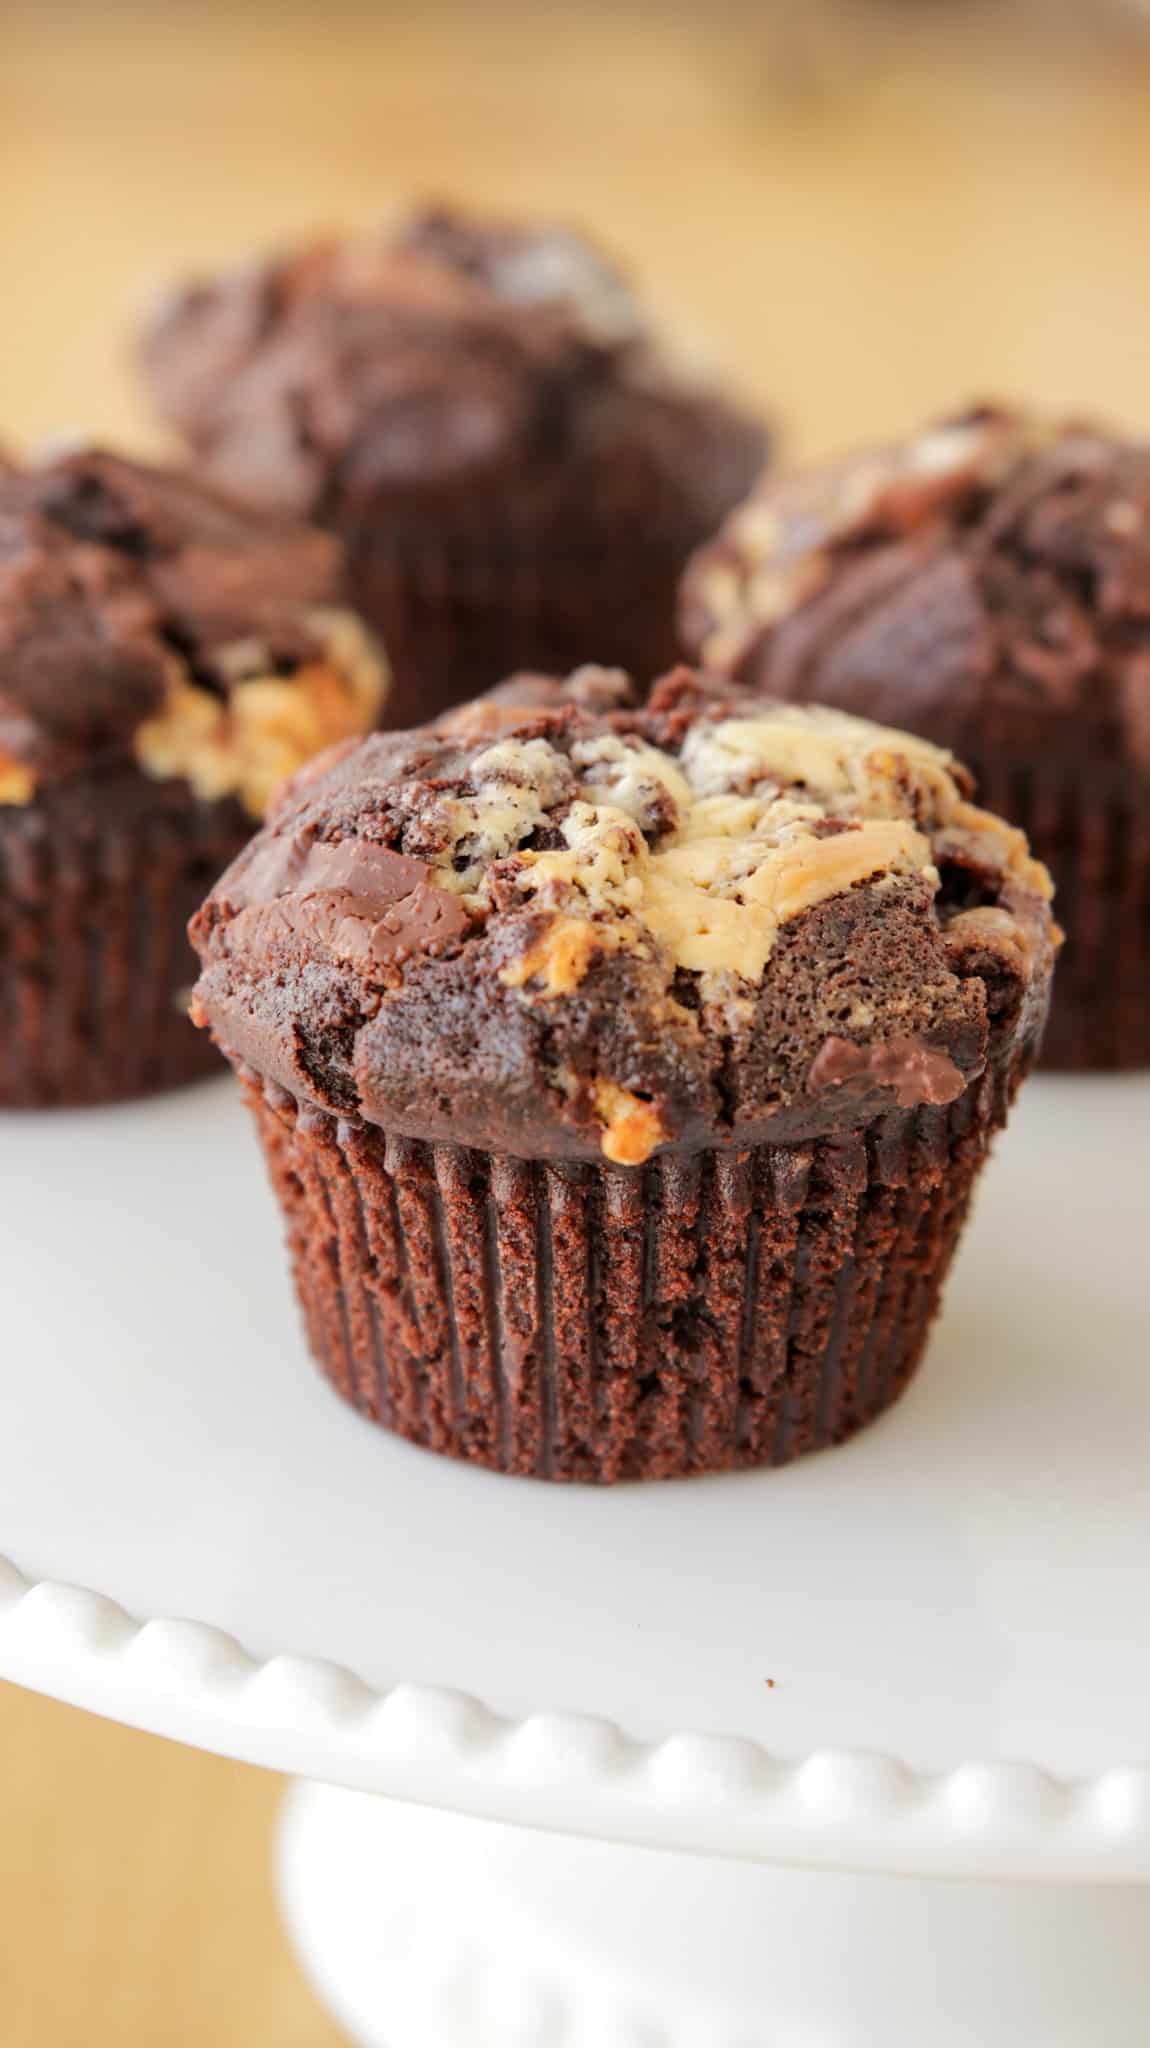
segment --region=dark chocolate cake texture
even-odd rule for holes
[[[599,1481],[777,1463],[850,1434],[895,1399],[917,1363],[979,1166],[1040,1041],[1056,941],[1046,876],[1019,833],[973,805],[964,771],[936,746],[834,712],[769,703],[679,670],[637,711],[621,675],[586,669],[564,686],[530,677],[421,731],[377,737],[300,777],[209,897],[192,930],[203,963],[194,1009],[241,1073],[282,1203],[311,1344],[325,1373],[363,1413],[421,1444],[510,1472]]]

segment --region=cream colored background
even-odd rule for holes
[[[789,28],[764,26],[764,7],[449,8],[197,6],[33,8],[5,9],[0,69],[0,436],[24,441],[66,427],[147,440],[123,361],[123,336],[142,297],[167,275],[318,224],[371,220],[410,192],[448,193],[587,220],[638,261],[652,289],[687,331],[786,421],[793,445],[811,452],[903,424],[980,391],[1107,409],[1150,428],[1150,56],[1135,42],[1104,47],[1085,32],[1028,38],[963,7],[895,10],[890,28],[868,36],[847,4],[833,33],[814,4],[783,8]],[[275,1922],[267,1863],[278,1785],[269,1777],[120,1730],[10,1690],[0,1692],[0,2038],[7,2048],[325,2048],[337,2039],[299,1981]]]

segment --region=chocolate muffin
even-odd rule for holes
[[[814,699],[911,728],[959,752],[975,772],[985,801],[1024,825],[1036,853],[1053,871],[1067,937],[1044,1054],[1046,1065],[1064,1068],[1131,1068],[1150,1064],[1150,447],[1084,427],[1043,425],[1018,412],[982,407],[900,446],[856,457],[758,491],[693,563],[684,585],[683,618],[686,639],[711,668],[792,701]]]
[[[324,1373],[362,1413],[417,1443],[506,1472],[594,1482],[782,1463],[849,1435],[894,1400],[917,1364],[974,1181],[1042,1032],[1055,944],[1047,877],[1018,833],[968,802],[965,772],[935,747],[833,712],[764,703],[678,671],[636,712],[623,678],[590,670],[563,689],[530,682],[412,733],[376,737],[299,780],[217,886],[191,929],[203,966],[193,1009],[239,1070],[282,1205],[310,1341]]]
[[[613,264],[573,233],[430,210],[376,237],[319,242],[183,290],[160,311],[142,345],[142,366],[154,400],[216,480],[252,500],[306,514],[338,533],[347,545],[351,600],[385,638],[395,677],[386,722],[408,726],[526,666],[564,671],[591,650],[649,682],[676,657],[675,592],[686,558],[751,485],[767,453],[762,427],[674,365]]]
[[[372,728],[386,683],[381,661],[356,619],[330,604],[338,585],[338,548],[330,537],[284,519],[253,516],[183,475],[87,449],[33,467],[0,469],[0,1107],[95,1103],[140,1094],[191,1079],[216,1065],[210,1046],[186,1019],[187,997],[196,968],[185,926],[206,890],[251,834],[275,785],[326,745]]]

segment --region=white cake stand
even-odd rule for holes
[[[305,1962],[355,2040],[374,2048],[1107,2048],[1144,2048],[1150,2026],[1150,1081],[1032,1084],[989,1175],[925,1370],[900,1407],[851,1446],[777,1473],[597,1492],[498,1479],[410,1450],[346,1412],[307,1364],[283,1268],[278,1220],[229,1083],[125,1110],[0,1120],[0,1283],[4,1308],[0,1450],[0,1674],[119,1719],[297,1775],[280,1844],[283,1902]]]

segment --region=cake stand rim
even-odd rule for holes
[[[0,1556],[0,1678],[152,1733],[293,1775],[486,1818],[599,1840],[751,1861],[920,1876],[942,1875],[1037,1881],[1150,1881],[1150,1764],[1123,1759],[1083,1777],[1063,1778],[1027,1760],[973,1759],[934,1773],[873,1750],[821,1749],[787,1759],[750,1740],[687,1729],[649,1742],[628,1735],[608,1718],[557,1712],[503,1714],[471,1694],[434,1684],[399,1682],[375,1689],[344,1667],[287,1651],[260,1658],[214,1625],[172,1617],[138,1617],[96,1590],[27,1576],[14,1561]]]

